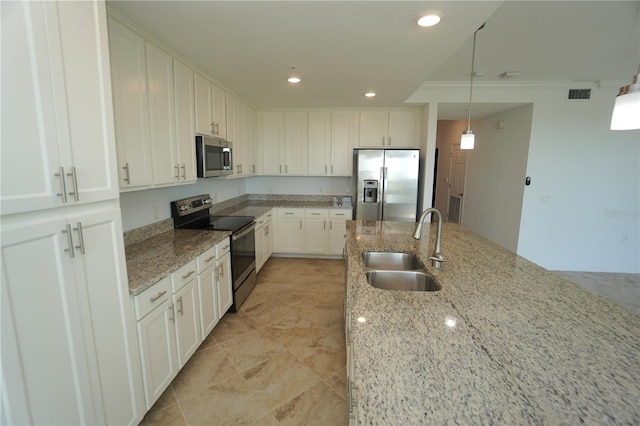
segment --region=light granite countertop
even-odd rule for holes
[[[129,284],[129,290],[132,295],[137,295],[181,267],[219,242],[229,237],[229,231],[181,230],[172,229],[146,239],[140,242],[130,245],[125,248]]]
[[[258,218],[269,211],[274,208],[314,208],[337,209],[345,209],[352,208],[351,203],[339,203],[335,201],[312,201],[290,200],[249,200],[232,206],[225,209],[212,212],[212,214],[217,215],[246,216],[252,216]]]
[[[347,226],[347,273],[349,324],[352,331],[357,399],[358,423],[382,425],[419,424],[637,424],[640,414],[640,317],[589,292],[551,272],[455,224],[442,224],[442,252],[446,259],[439,271],[432,269],[428,259],[433,250],[436,225],[424,226],[422,240],[412,239],[413,223],[348,221]],[[361,254],[364,250],[416,252],[443,287],[439,292],[407,292],[377,289],[367,284]],[[357,322],[359,316],[367,322]]]

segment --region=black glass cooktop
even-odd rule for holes
[[[250,216],[211,216],[207,215],[193,220],[181,222],[176,228],[187,229],[221,230],[236,232],[254,221],[254,217]]]

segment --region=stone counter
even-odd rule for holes
[[[169,230],[134,244],[129,245],[125,248],[130,294],[135,295],[140,293],[190,261],[230,235],[229,231],[179,230]]]
[[[640,416],[640,317],[589,292],[551,272],[455,224],[443,224],[442,252],[446,259],[440,270],[432,270],[427,257],[433,252],[435,225],[424,226],[422,240],[413,240],[413,223],[349,221],[347,225],[347,273],[349,326],[352,330],[358,419],[359,424],[579,424],[635,424]],[[440,292],[399,292],[373,288],[366,281],[361,255],[363,250],[416,252],[443,287]]]

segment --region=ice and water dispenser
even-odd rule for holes
[[[363,199],[363,203],[367,204],[368,203],[378,203],[378,184],[379,184],[378,180],[363,180],[363,192],[364,190]]]

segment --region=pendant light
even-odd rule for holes
[[[632,84],[620,88],[619,93],[616,98],[612,115],[610,130],[625,130],[640,129],[640,64],[637,73],[633,78]]]
[[[466,130],[462,134],[460,144],[460,149],[474,149],[475,135],[473,131],[470,126],[471,114],[472,93],[473,87],[474,66],[475,58],[476,36],[478,31],[484,28],[485,24],[483,23],[474,33],[472,55],[470,78],[470,88],[468,110],[468,125]]]

